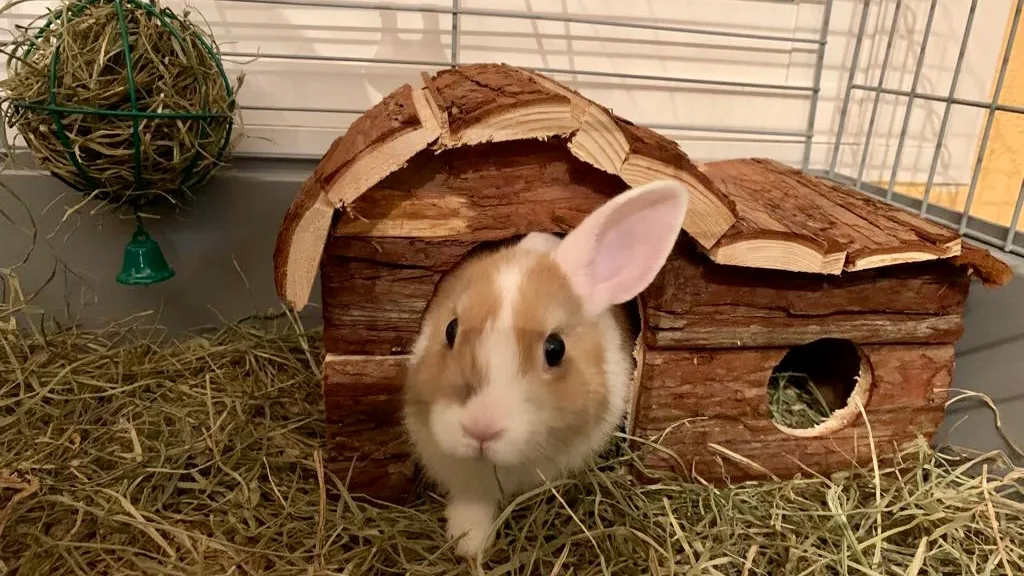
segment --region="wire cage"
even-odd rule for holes
[[[1024,242],[1017,233],[1024,197],[1024,147],[1024,79],[1024,56],[1013,59],[1024,0],[651,0],[626,3],[608,0],[190,0],[214,30],[229,68],[233,60],[248,76],[239,99],[247,132],[257,135],[239,149],[239,156],[317,158],[351,121],[402,82],[417,82],[419,74],[466,62],[501,61],[546,73],[639,123],[675,138],[696,161],[726,156],[769,156],[854,187],[936,221],[956,227],[967,237],[1024,256]],[[41,10],[48,0],[38,0],[22,11]],[[289,75],[302,68],[309,74],[299,79]]]
[[[930,0],[918,48],[919,52],[910,90],[898,90],[887,86],[885,80],[901,11],[909,1],[895,0],[886,33],[885,53],[875,82],[856,82],[856,73],[866,31],[868,10],[862,10],[835,140],[830,162],[823,171],[825,175],[918,213],[924,217],[956,227],[960,233],[1012,253],[1023,254],[1016,235],[1024,199],[1024,177],[1021,177],[1011,215],[1005,226],[976,217],[972,213],[987,153],[991,152],[993,129],[999,113],[1013,115],[1024,121],[1024,107],[1002,103],[1002,98],[1013,53],[1014,42],[1020,30],[1023,2],[1019,0],[1013,5],[991,96],[988,100],[965,98],[958,95],[965,59],[975,23],[979,1],[971,0],[959,40],[955,60],[951,62],[952,78],[945,94],[921,89],[920,82],[923,61],[932,40],[930,33],[940,4],[937,0]],[[957,211],[931,203],[936,175],[952,115],[958,107],[978,109],[985,112],[984,119],[963,202]],[[919,199],[896,192],[896,181],[908,135],[911,115],[917,101],[928,101],[942,104],[942,114],[928,166],[927,175]],[[889,178],[882,186],[866,183],[863,176],[871,149],[880,100],[884,94],[902,99],[904,110]],[[866,129],[861,139],[853,143],[859,150],[860,158],[855,175],[842,172],[838,167],[845,132],[848,127],[847,114],[856,91],[870,95],[872,103]],[[1024,166],[1023,158],[1015,160],[1015,165]]]

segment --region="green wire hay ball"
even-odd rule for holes
[[[82,0],[64,3],[22,31],[6,49],[8,78],[0,82],[0,109],[8,126],[16,129],[42,168],[90,199],[118,207],[138,208],[160,197],[177,205],[221,165],[229,149],[236,108],[235,93],[222,66],[215,40],[188,20],[157,4],[139,0]]]

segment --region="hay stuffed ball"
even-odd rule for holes
[[[180,204],[222,164],[229,149],[236,108],[235,92],[223,68],[215,41],[187,19],[157,4],[139,0],[82,0],[64,3],[20,32],[6,48],[8,77],[1,82],[0,110],[8,127],[15,128],[42,168],[91,200],[139,214],[140,209],[157,201]],[[125,266],[117,280],[131,284],[148,284],[174,275],[140,224],[126,251]]]

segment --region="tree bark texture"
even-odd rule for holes
[[[962,333],[961,317],[970,282],[969,271],[948,261],[931,261],[849,273],[836,277],[716,265],[687,241],[681,241],[644,296],[649,327],[645,341],[650,348],[737,348],[794,346],[825,337],[847,338],[859,344],[908,343],[953,343]]]
[[[432,77],[426,77],[425,81],[439,108],[446,117],[449,132],[452,139],[458,141],[462,132],[495,116],[506,114],[518,108],[527,108],[538,105],[563,105],[568,113],[571,99],[545,87],[533,79],[532,75],[524,70],[506,65],[480,64],[468,64],[460,67],[440,71]]]
[[[952,344],[928,345],[872,345],[860,347],[871,366],[873,385],[865,408],[867,422],[860,418],[837,432],[818,438],[794,437],[780,430],[770,419],[766,391],[772,369],[781,361],[787,349],[689,350],[648,350],[638,398],[635,435],[645,439],[665,433],[661,442],[675,457],[651,449],[645,463],[649,467],[698,476],[709,481],[741,481],[766,477],[766,472],[783,478],[810,471],[822,474],[871,462],[871,438],[877,455],[891,456],[898,447],[915,440],[917,433],[929,438],[940,424],[952,375],[954,352]],[[763,471],[723,455],[712,443],[758,464]]]
[[[324,365],[323,382],[327,435],[327,467],[340,479],[347,482],[350,493],[361,494],[392,503],[407,503],[412,497],[416,478],[414,462],[402,422],[402,394],[405,363],[408,357],[344,356],[328,355]]]
[[[499,242],[535,231],[565,232],[575,227],[587,214],[627,186],[620,180],[577,159],[558,142],[516,141],[484,145],[470,149],[422,153],[412,159],[408,168],[387,178],[338,219],[321,267],[321,281],[327,351],[334,353],[379,355],[408,354],[422,315],[439,279],[482,242]]]
[[[846,186],[814,176],[775,161],[760,159],[742,159],[706,163],[702,169],[736,205],[738,219],[710,252],[718,263],[744,265],[757,264],[761,267],[799,271],[837,273],[891,265],[897,263],[937,259],[959,255],[961,248],[960,235],[954,230],[931,222]],[[800,247],[819,254],[823,268],[802,270],[789,259]],[[742,245],[744,249],[728,250],[730,246]]]

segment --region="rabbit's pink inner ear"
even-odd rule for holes
[[[688,204],[688,190],[682,183],[667,180],[653,182],[620,194],[596,210],[563,240],[555,252],[555,258],[582,299],[587,313],[596,314],[611,306],[625,302],[639,294],[653,281],[669,256],[679,234]]]

